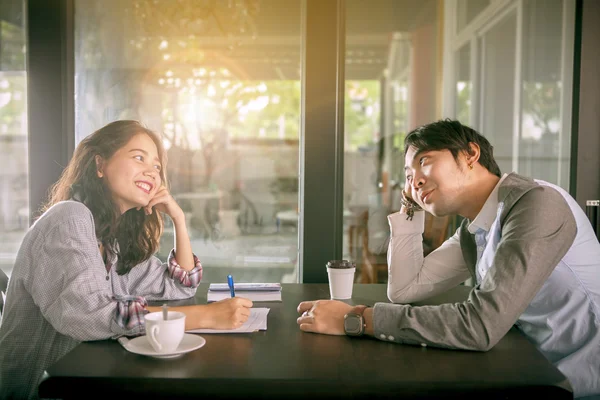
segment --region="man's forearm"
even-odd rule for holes
[[[406,213],[399,212],[388,216],[390,228],[390,238],[387,256],[389,270],[388,283],[388,297],[393,302],[398,302],[403,301],[403,293],[417,278],[423,263],[423,249],[422,236],[424,228],[424,211],[416,212],[412,220],[407,219]]]
[[[438,250],[424,258],[423,251],[424,211],[415,213],[413,220],[407,220],[405,215],[398,213],[388,216],[391,230],[390,244],[388,250],[388,263],[389,267],[388,286],[388,298],[395,303],[408,303],[425,299],[455,286],[470,276],[462,254],[459,240],[456,235],[447,240]]]

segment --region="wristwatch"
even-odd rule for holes
[[[351,336],[361,336],[365,333],[366,325],[363,314],[367,306],[363,305],[359,305],[351,309],[344,317],[344,331],[346,335]]]

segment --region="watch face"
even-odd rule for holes
[[[363,323],[362,320],[362,316],[355,314],[347,314],[344,320],[344,330],[347,335],[353,336],[357,336],[362,334]]]

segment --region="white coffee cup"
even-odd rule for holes
[[[338,299],[342,300],[351,298],[352,294],[355,272],[356,268],[354,263],[346,260],[331,260],[326,264],[328,275],[330,294],[332,299]]]
[[[167,320],[163,319],[163,312],[153,312],[145,315],[146,335],[149,342],[156,352],[165,354],[175,352],[185,334],[185,314],[180,312],[168,311],[167,316]]]

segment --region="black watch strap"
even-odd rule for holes
[[[368,306],[364,305],[359,305],[352,308],[349,313],[352,313],[357,314],[363,316],[364,312]]]

